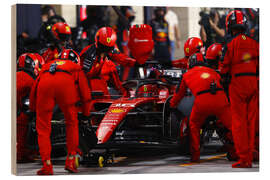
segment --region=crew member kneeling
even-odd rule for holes
[[[231,119],[230,106],[227,99],[226,95],[220,83],[221,78],[217,72],[206,65],[203,59],[203,55],[200,53],[196,53],[189,58],[188,65],[188,71],[183,75],[181,80],[170,102],[170,107],[175,108],[184,96],[188,87],[195,97],[195,99],[190,117],[189,125],[190,129],[190,149],[192,157],[191,158],[191,162],[199,162],[200,158],[200,129],[203,124],[208,116],[215,115],[224,126],[231,132]]]

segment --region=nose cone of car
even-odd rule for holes
[[[111,135],[113,131],[113,129],[107,126],[100,126],[97,130],[96,135],[98,139],[98,140],[97,144],[102,144],[106,142],[107,142]]]

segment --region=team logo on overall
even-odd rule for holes
[[[209,78],[210,74],[208,73],[202,73],[201,77],[202,79],[206,79]]]
[[[243,56],[242,60],[247,62],[247,61],[251,60],[251,54],[249,53],[245,53]]]
[[[244,35],[242,35],[242,39],[245,40],[246,40],[246,36]]]
[[[185,49],[186,53],[189,53],[189,48],[187,48]]]
[[[55,53],[54,56],[54,58],[58,58],[59,54],[58,56],[58,53]]]
[[[65,64],[65,61],[57,61],[55,62],[57,65],[61,65]]]
[[[107,39],[107,43],[110,43],[111,42],[111,38],[109,36]]]

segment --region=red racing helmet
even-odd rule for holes
[[[59,22],[55,23],[52,27],[52,33],[54,37],[58,40],[63,41],[68,41],[70,39],[71,35],[71,30],[70,28],[66,23],[62,22]]]
[[[236,10],[229,12],[229,13],[226,17],[226,23],[225,21],[226,27],[226,31],[229,33],[231,33],[232,29],[238,29],[243,30],[243,31],[247,29],[247,19],[243,12],[238,10]]]
[[[25,53],[21,55],[18,60],[18,68],[22,68],[28,70],[32,72],[37,76],[41,70],[43,64],[45,64],[43,57],[36,53]]]
[[[218,68],[218,64],[221,58],[222,54],[222,45],[218,43],[215,43],[208,47],[208,48],[206,52],[206,56],[205,57],[208,64],[212,67],[216,69]]]
[[[196,65],[205,65],[205,61],[203,56],[202,53],[196,53],[192,55],[191,55],[188,60],[188,69],[190,69],[194,67]]]
[[[158,96],[158,88],[157,84],[147,84],[140,86],[137,91],[137,97],[153,97]]]
[[[215,43],[210,46],[208,48],[206,52],[206,59],[209,60],[219,60],[222,54],[222,45],[219,43]]]
[[[190,57],[192,54],[200,52],[200,51],[203,46],[203,42],[200,38],[194,37],[189,38],[185,43],[184,46],[184,52],[186,57]]]
[[[110,27],[101,27],[97,32],[95,36],[96,47],[103,52],[107,52],[113,49],[116,43],[117,37],[116,32]]]
[[[80,57],[74,50],[70,49],[65,49],[60,53],[59,57],[61,57],[58,59],[70,60],[75,63],[78,64],[80,64]]]

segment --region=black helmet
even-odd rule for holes
[[[191,55],[188,60],[188,69],[190,69],[197,65],[206,65],[206,63],[202,54],[200,53],[196,53],[192,55]]]
[[[233,10],[235,11],[231,11],[226,17],[226,30],[230,35],[233,29],[236,30],[236,29],[244,31],[247,29],[247,19],[243,12],[238,10]]]

